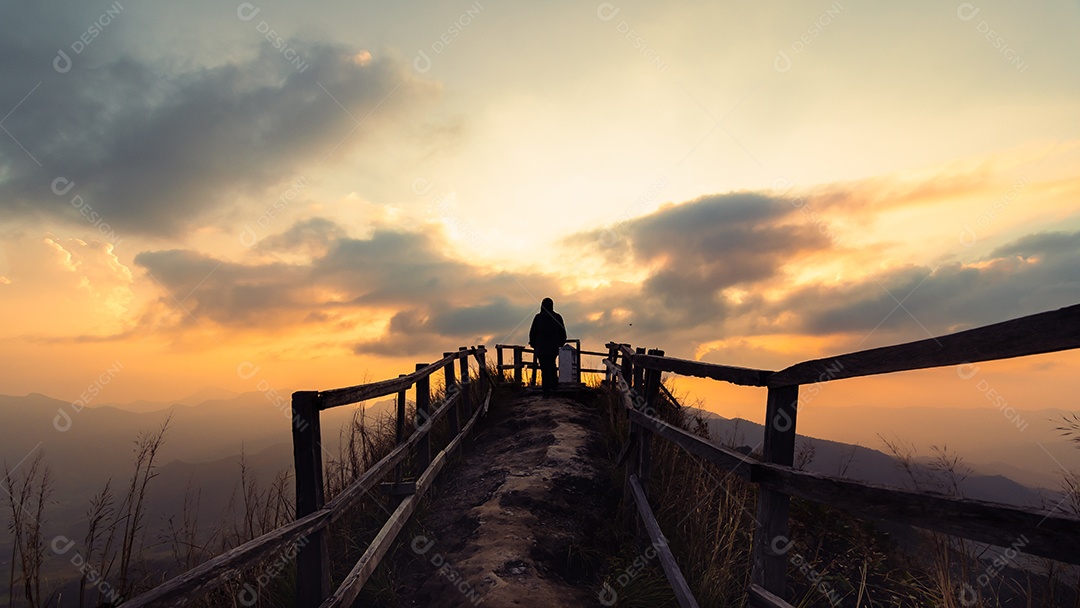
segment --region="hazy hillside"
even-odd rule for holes
[[[0,459],[11,469],[43,450],[52,472],[55,500],[50,509],[50,520],[58,526],[80,526],[90,499],[111,477],[115,487],[130,478],[135,442],[139,435],[155,431],[171,415],[170,427],[157,459],[159,477],[151,483],[149,518],[153,523],[179,512],[188,486],[201,491],[200,517],[219,517],[239,480],[239,457],[243,451],[251,470],[264,485],[277,473],[292,466],[291,414],[279,408],[261,393],[252,392],[225,399],[211,399],[194,405],[137,403],[125,406],[97,406],[74,412],[69,403],[38,394],[23,396],[0,396]],[[330,454],[337,454],[339,431],[352,418],[353,408],[344,407],[322,413],[323,442]],[[368,405],[366,416],[386,414],[393,403],[392,399]],[[54,424],[60,410],[70,414],[70,426],[62,432]]]
[[[1080,471],[1080,449],[1055,429],[1062,417],[1073,412],[1057,409],[1015,410],[1011,419],[994,407],[975,408],[923,407],[909,409],[832,407],[814,402],[800,411],[798,427],[801,433],[848,443],[856,443],[877,449],[885,448],[878,435],[891,440],[897,438],[914,443],[920,452],[927,453],[931,445],[946,446],[963,456],[964,460],[982,473],[1006,475],[1028,486],[1058,489],[1065,470]]]
[[[799,435],[797,442],[797,461],[800,454],[808,454],[807,450],[813,449],[813,456],[805,466],[806,470],[833,475],[839,475],[865,481],[912,488],[912,480],[893,456],[871,448]],[[971,475],[959,485],[965,497],[1012,504],[1038,506],[1055,497],[1056,493],[1048,490],[1031,488],[1002,475],[976,474]],[[695,408],[689,408],[701,414],[708,424],[710,434],[717,442],[727,445],[760,448],[763,435],[762,425],[742,419],[729,419]],[[923,465],[916,473],[920,479],[930,479],[934,474]],[[928,449],[919,453],[927,457],[932,454]]]

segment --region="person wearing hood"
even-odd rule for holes
[[[553,300],[549,298],[544,298],[541,304],[541,311],[534,317],[529,336],[529,343],[532,347],[542,373],[542,387],[544,396],[550,396],[557,387],[558,383],[556,360],[560,347],[566,342],[567,336],[563,319],[553,308]]]

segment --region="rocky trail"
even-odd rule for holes
[[[455,607],[474,606],[538,608],[597,605],[596,561],[604,559],[598,553],[617,504],[607,489],[605,473],[598,468],[600,417],[582,392],[567,392],[548,398],[525,393],[492,410],[460,461],[449,470],[411,536],[405,536],[394,567],[402,607]]]

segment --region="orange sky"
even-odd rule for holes
[[[594,349],[611,339],[664,348],[674,356],[775,369],[810,358],[927,337],[1080,302],[1080,136],[1075,3],[1057,3],[1037,12],[1002,2],[981,4],[975,17],[951,7],[861,7],[833,4],[754,7],[655,6],[645,3],[577,7],[433,6],[419,14],[333,3],[314,12],[271,1],[252,19],[214,8],[132,7],[121,12],[63,73],[52,66],[56,48],[67,49],[99,14],[84,6],[44,29],[34,7],[0,25],[27,61],[5,66],[0,143],[0,306],[0,394],[38,392],[73,401],[93,391],[92,402],[178,399],[204,386],[254,391],[253,369],[278,390],[329,388],[397,375],[461,345],[521,342],[539,299],[552,295],[574,335]],[[985,396],[946,370],[840,382],[814,397],[835,405],[984,405]],[[993,385],[1025,407],[1070,407],[1076,356],[1053,356],[993,366]],[[750,417],[764,399],[687,382],[724,412]],[[303,69],[257,31],[264,20],[288,40]],[[1001,34],[1001,45],[981,33],[984,22]]]

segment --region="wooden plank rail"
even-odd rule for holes
[[[748,590],[749,600],[749,605],[755,608],[795,608],[793,606],[778,596],[764,589],[758,585],[751,583]]]
[[[775,373],[768,380],[769,386],[797,385],[862,376],[1011,358],[1080,348],[1080,304],[1056,310],[1032,315],[956,333],[903,344],[872,349],[797,364]]]
[[[751,607],[791,608],[784,598],[787,557],[773,548],[773,539],[788,536],[788,499],[794,496],[847,511],[859,517],[896,522],[1001,547],[1015,546],[1022,540],[1021,552],[1080,566],[1080,516],[956,497],[932,492],[903,489],[797,470],[792,467],[799,385],[830,380],[1011,358],[1080,348],[1080,304],[1069,307],[924,340],[799,363],[776,372],[665,357],[662,351],[645,352],[628,344],[609,342],[604,364],[607,380],[614,385],[628,419],[630,435],[619,461],[626,464],[627,493],[632,496],[643,521],[652,516],[639,478],[642,455],[649,451],[642,437],[655,435],[679,446],[684,450],[759,486],[757,521],[752,552],[753,568],[748,594]],[[663,371],[718,380],[747,386],[768,387],[765,432],[761,461],[712,443],[657,418],[641,391],[655,393],[653,373]],[[682,603],[679,579],[673,580],[664,564],[673,588]],[[662,536],[658,527],[647,530],[654,541]],[[639,452],[637,463],[631,452]]]
[[[469,351],[459,351],[448,355],[438,361],[419,368],[413,373],[395,378],[372,383],[324,391],[320,391],[317,398],[320,408],[324,410],[333,407],[355,403],[387,395],[410,388],[419,380],[428,377],[449,363],[468,354],[473,354]]]
[[[258,562],[261,558],[295,544],[314,531],[326,527],[331,512],[323,509],[231,549],[179,575],[144,593],[121,604],[125,608],[142,608],[147,606],[164,607],[178,607],[188,605],[194,597],[199,597],[241,574],[244,569]]]
[[[481,416],[486,414],[491,398],[490,388],[483,404],[476,412],[462,430],[433,460],[417,481],[415,494],[409,496],[399,504],[375,538],[333,595],[321,604],[320,608],[337,608],[351,605],[414,511],[419,501],[430,487],[446,463],[449,457],[461,444]]]
[[[146,606],[183,606],[242,573],[276,551],[296,550],[300,577],[305,576],[305,556],[309,560],[307,576],[325,581],[297,581],[297,606],[317,606],[329,593],[323,583],[329,581],[329,565],[326,558],[324,529],[343,517],[384,478],[395,473],[398,465],[422,443],[428,440],[435,425],[468,398],[468,390],[449,393],[436,410],[418,420],[413,433],[362,474],[331,500],[323,504],[319,410],[395,393],[402,404],[404,391],[415,385],[424,387],[432,374],[461,359],[463,371],[470,355],[476,357],[480,365],[482,386],[488,387],[484,403],[438,455],[417,481],[417,492],[398,504],[395,513],[405,508],[411,513],[419,497],[426,490],[445,464],[447,457],[454,452],[488,408],[491,392],[483,363],[485,347],[480,346],[451,353],[436,363],[419,366],[414,373],[383,381],[324,392],[300,391],[294,394],[294,420],[297,410],[303,415],[298,419],[307,425],[294,425],[294,452],[297,458],[297,486],[298,513],[302,506],[310,511],[292,522],[231,549],[122,604],[126,608],[140,608]],[[385,549],[373,560],[369,548],[367,565],[375,569]]]
[[[620,394],[627,413],[631,420],[638,424],[648,427],[651,432],[678,445],[688,452],[709,461],[743,479],[750,480],[752,464],[758,462],[751,457],[722,446],[717,445],[653,416],[649,416],[635,408],[628,386],[621,382],[621,375],[615,374],[620,384]],[[618,370],[618,366],[605,359],[609,369]]]
[[[813,501],[869,518],[891,521],[1003,547],[1014,546],[1022,539],[1022,552],[1080,566],[1080,516],[872,484],[792,468],[799,385],[832,380],[1017,357],[1080,348],[1080,304],[943,336],[802,362],[776,372],[664,356],[664,352],[613,342],[606,343],[607,352],[584,351],[576,340],[577,366],[581,372],[604,373],[608,387],[614,385],[628,420],[629,438],[618,462],[625,465],[625,496],[635,507],[643,530],[652,542],[681,607],[698,606],[649,505],[647,496],[653,439],[660,438],[759,487],[756,525],[748,599],[753,607],[791,608],[784,598],[787,557],[773,549],[775,538],[788,535],[788,501],[791,496]],[[413,373],[377,382],[325,391],[299,391],[293,395],[294,459],[297,482],[297,520],[232,549],[122,604],[125,608],[186,605],[277,552],[297,552],[297,606],[303,608],[348,606],[354,601],[452,455],[487,412],[493,394],[483,345],[446,353],[438,362],[417,364]],[[760,460],[706,440],[660,419],[653,410],[667,407],[660,396],[679,404],[660,382],[663,371],[767,389],[765,436]],[[366,400],[394,394],[398,403],[397,446],[324,505],[320,411]],[[327,528],[359,504],[381,480],[394,477],[394,512],[336,590],[330,594]],[[514,382],[523,383],[526,366],[535,366],[534,350],[518,345],[496,344],[496,372],[514,369]],[[431,461],[427,462],[433,427],[446,416],[453,436]],[[433,413],[428,411],[431,374],[444,372],[448,392]],[[404,438],[405,391],[416,388],[415,432]],[[401,480],[401,466],[412,453],[419,466],[415,482]],[[581,370],[581,355],[604,357],[601,369]],[[470,379],[469,356],[476,359],[480,375]],[[484,395],[483,404],[473,412],[473,396]],[[505,363],[503,349],[512,351],[512,364]],[[460,382],[455,381],[455,364],[460,363]]]
[[[751,481],[787,494],[835,507],[862,517],[893,521],[1003,547],[1010,547],[1022,534],[1026,539],[1022,552],[1073,564],[1080,564],[1080,517],[1061,512],[1013,506],[922,491],[906,490],[882,485],[856,481],[764,463],[752,465]]]
[[[699,377],[725,381],[738,385],[761,387],[766,386],[770,376],[773,372],[769,371],[716,364],[670,357],[659,357],[647,354],[642,355],[635,353],[633,357],[634,364],[645,369],[672,372],[682,375]]]
[[[631,475],[629,479],[631,490],[638,514],[641,518],[667,578],[674,592],[679,605],[683,608],[698,608],[698,604],[691,591],[679,567],[657,522],[642,488],[636,475]]]
[[[346,488],[327,503],[326,508],[332,511],[330,523],[334,523],[346,514],[348,510],[370,493],[379,480],[395,468],[398,463],[405,459],[422,440],[426,438],[435,425],[457,402],[459,395],[455,395],[446,401],[430,416],[429,420],[420,427],[401,444],[397,446],[385,457],[366,471]]]

